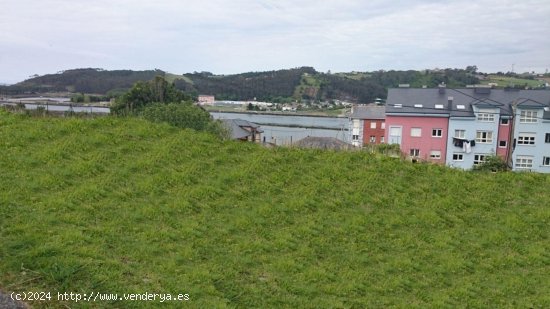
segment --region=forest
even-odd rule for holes
[[[479,82],[476,72],[469,67],[465,69],[386,71],[339,73],[319,72],[312,67],[300,67],[289,69],[260,72],[252,72],[228,75],[218,75],[208,72],[196,72],[179,75],[168,73],[158,69],[145,71],[119,70],[110,71],[96,68],[75,69],[42,76],[36,76],[11,86],[0,86],[0,94],[11,95],[21,95],[34,93],[57,92],[84,93],[115,97],[120,96],[133,86],[136,82],[153,80],[157,76],[166,77],[178,89],[183,91],[192,97],[202,94],[215,95],[217,100],[251,100],[266,101],[278,103],[340,100],[361,103],[371,102],[378,98],[386,98],[388,88],[397,87],[401,84],[408,84],[412,87],[434,87],[443,82],[452,87],[462,87]]]

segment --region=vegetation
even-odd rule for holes
[[[488,171],[495,172],[504,171],[508,170],[508,166],[506,162],[500,157],[495,155],[493,156],[486,156],[485,161],[477,165],[475,165],[473,169],[476,171]]]
[[[141,113],[142,117],[153,122],[162,122],[167,123],[176,127],[193,129],[199,131],[206,131],[223,138],[229,138],[230,135],[227,128],[219,121],[212,120],[209,112],[200,108],[189,102],[184,103],[171,103],[167,104],[159,103],[155,103],[145,107]]]
[[[170,85],[194,97],[200,94],[210,94],[221,100],[254,100],[281,103],[342,100],[363,103],[373,102],[377,98],[386,98],[387,88],[396,87],[400,84],[409,84],[413,87],[434,87],[443,82],[452,87],[462,87],[468,84],[478,83],[475,66],[470,66],[465,69],[455,69],[416,71],[387,71],[342,73],[334,74],[317,72],[313,67],[303,67],[285,70],[261,72],[252,72],[230,75],[215,75],[209,72],[197,72],[181,75],[166,73],[160,70],[150,71],[106,71],[99,69],[84,69],[70,70],[55,74],[34,77],[16,85],[0,87],[0,93],[15,94],[30,92],[59,91],[67,91],[79,93],[98,94],[114,97],[123,93],[138,81],[147,82],[158,76],[164,77]]]
[[[0,113],[0,244],[0,288],[5,291],[50,291],[55,298],[58,292],[145,293],[188,293],[191,299],[182,306],[192,308],[270,308],[475,307],[544,308],[550,306],[550,249],[549,232],[550,176],[532,173],[471,173],[429,164],[413,164],[367,152],[340,152],[284,148],[266,149],[254,144],[219,140],[211,135],[135,118],[104,117],[93,119],[36,118]],[[76,302],[56,301],[30,303],[38,308],[150,308],[158,304],[151,301],[118,301]],[[166,302],[165,307],[182,308],[181,302]]]
[[[118,97],[115,103],[111,108],[111,112],[115,114],[133,114],[138,113],[149,104],[158,103],[180,103],[184,101],[190,101],[191,97],[183,92],[176,89],[173,83],[168,83],[162,76],[156,76],[152,81],[144,82],[138,82],[126,93],[122,96]]]

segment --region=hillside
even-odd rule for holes
[[[387,88],[396,87],[400,84],[409,84],[413,87],[433,87],[443,82],[453,87],[460,87],[478,82],[477,78],[465,70],[449,69],[435,72],[429,71],[383,71],[359,73],[321,73],[310,67],[301,67],[292,69],[262,72],[252,72],[229,75],[217,75],[207,72],[198,72],[179,75],[156,70],[144,71],[133,71],[125,70],[109,71],[98,69],[81,69],[69,70],[54,74],[34,77],[13,86],[0,86],[0,94],[24,94],[30,92],[66,92],[89,93],[114,96],[130,88],[135,82],[151,80],[158,74],[175,84],[177,88],[195,96],[199,94],[211,94],[222,100],[254,100],[286,103],[305,100],[310,101],[322,101],[339,100],[364,103],[372,102],[377,98],[386,98]]]
[[[549,175],[526,173],[472,173],[434,165],[408,163],[363,152],[339,152],[283,148],[266,149],[254,144],[220,141],[211,136],[136,119],[106,117],[95,119],[31,118],[6,114],[0,110],[0,250],[0,289],[4,291],[47,291],[56,299],[58,292],[97,293],[156,293],[189,294],[189,301],[182,305],[179,301],[167,301],[168,308],[318,308],[459,307],[550,308],[550,244]],[[158,305],[153,301],[61,301],[31,302],[35,307],[72,308],[148,308]]]

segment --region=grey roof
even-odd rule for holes
[[[231,137],[234,139],[240,139],[245,138],[252,135],[252,134],[253,133],[246,130],[242,128],[244,127],[250,127],[255,128],[257,132],[261,133],[264,131],[260,129],[260,126],[254,123],[241,119],[221,119],[231,131]]]
[[[356,119],[385,119],[385,106],[381,106],[372,104],[367,104],[369,105],[354,105],[352,108],[352,112],[350,117]]]
[[[500,108],[501,115],[508,116],[512,115],[511,105],[526,106],[543,108],[545,106],[550,106],[550,91],[546,90],[528,90],[477,88],[444,89],[430,88],[414,89],[416,88],[396,88],[394,89],[389,89],[386,107],[386,114],[396,115],[419,114],[438,116],[444,117],[448,116],[453,117],[475,117],[474,111],[473,107],[484,108],[490,107],[495,108]],[[465,109],[458,109],[457,105],[463,105]],[[452,103],[448,102],[452,96]],[[403,107],[395,107],[400,104]],[[416,103],[418,107],[414,107]]]

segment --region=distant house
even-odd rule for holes
[[[353,105],[350,118],[350,132],[352,145],[359,147],[369,144],[380,144],[385,142],[385,106],[380,106],[372,104],[367,105]]]
[[[226,127],[230,129],[231,137],[233,139],[245,141],[257,142],[257,143],[261,142],[261,134],[263,131],[260,126],[254,123],[241,119],[222,119],[226,126]]]
[[[215,101],[215,96],[209,95],[199,95],[198,98],[198,103],[201,105],[213,105]]]

